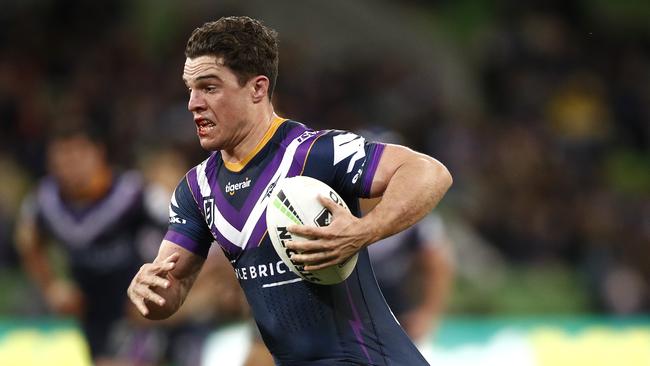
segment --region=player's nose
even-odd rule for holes
[[[205,109],[205,100],[201,94],[200,91],[195,90],[191,90],[188,102],[188,110],[192,112]]]

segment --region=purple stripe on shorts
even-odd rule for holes
[[[371,156],[369,164],[366,170],[362,184],[361,197],[369,197],[371,189],[373,179],[379,164],[382,155],[385,148],[385,144],[376,144]]]
[[[206,258],[210,247],[209,245],[198,243],[192,239],[181,233],[172,230],[168,230],[164,237],[164,239],[176,244],[199,256]]]
[[[356,339],[367,359],[371,364],[372,361],[368,351],[366,345],[362,335],[363,325],[355,305],[349,288],[348,281],[345,281],[345,285],[348,299],[354,318],[348,321],[355,335]]]

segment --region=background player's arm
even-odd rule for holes
[[[314,239],[309,241],[288,243],[287,247],[303,253],[291,257],[297,262],[304,263],[307,271],[321,269],[342,262],[365,246],[403,230],[418,221],[434,208],[451,185],[452,179],[446,167],[435,159],[402,146],[388,144],[385,148],[372,181],[370,197],[383,196],[382,200],[365,217],[357,218],[326,198],[322,198],[321,202],[333,213],[334,219],[328,227],[293,226],[289,229],[296,234]]]
[[[39,229],[34,220],[24,216],[19,218],[16,226],[15,237],[15,242],[23,268],[42,293],[50,309],[58,314],[69,315],[80,315],[83,310],[83,295],[76,285],[65,279],[60,277],[53,269],[47,249]]]
[[[422,296],[421,300],[414,309],[404,314],[398,314],[399,320],[404,329],[415,342],[421,341],[429,333],[435,330],[442,314],[448,297],[453,279],[454,271],[450,251],[451,245],[449,237],[444,233],[444,229],[438,229],[435,236],[427,230],[424,234],[420,233],[417,240],[422,242],[418,245],[419,249],[414,263],[421,277],[417,279]],[[381,196],[369,199],[360,199],[360,207],[364,215],[371,211],[380,201]]]
[[[452,266],[448,257],[443,249],[439,247],[432,247],[428,246],[421,249],[418,255],[416,264],[422,277],[417,280],[421,282],[422,296],[422,301],[416,308],[411,311],[406,313],[400,318],[400,322],[411,338],[416,341],[420,341],[430,332],[437,328],[437,324],[443,312],[452,282],[453,272]]]
[[[143,316],[152,320],[158,320],[167,318],[173,314],[180,308],[200,271],[205,259],[168,240],[163,240],[157,256],[154,261],[143,265],[132,281],[128,291],[129,297]]]

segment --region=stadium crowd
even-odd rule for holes
[[[463,29],[444,28],[443,17],[454,13],[450,2],[410,2],[403,6],[418,11],[418,33],[424,41],[436,36],[434,57],[428,58],[389,46],[363,51],[345,49],[345,59],[328,58],[328,44],[304,45],[283,34],[288,41],[281,44],[281,72],[275,96],[280,115],[315,125],[355,130],[371,125],[400,132],[412,146],[442,160],[455,176],[455,185],[440,210],[443,217],[474,234],[509,266],[563,265],[579,278],[589,301],[584,311],[627,314],[650,311],[650,81],[650,34],[647,17],[630,11],[617,18],[607,16],[620,8],[597,7],[553,1],[541,7],[498,3]],[[208,2],[182,8],[168,1],[154,9],[123,1],[88,2],[69,0],[27,5],[18,1],[9,2],[0,16],[0,137],[0,265],[18,270],[19,265],[13,243],[13,225],[23,196],[45,172],[45,145],[53,126],[81,118],[103,128],[112,162],[123,168],[140,168],[152,151],[167,147],[192,163],[204,157],[190,128],[179,127],[192,123],[181,78],[184,42],[192,26],[227,13],[247,11],[230,7],[206,12]],[[29,307],[12,307],[12,312],[36,311]],[[449,75],[460,76],[450,86]],[[466,259],[456,256],[460,267]]]

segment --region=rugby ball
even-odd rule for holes
[[[329,198],[349,211],[348,207],[340,196],[326,184],[314,178],[303,176],[296,176],[282,179],[272,191],[266,212],[266,218],[268,233],[274,248],[282,260],[290,270],[305,280],[316,284],[329,285],[340,283],[350,275],[356,265],[358,254],[356,253],[342,263],[315,271],[305,271],[302,265],[293,263],[290,257],[294,252],[285,246],[286,241],[302,241],[307,239],[289,232],[286,228],[291,225],[303,225],[320,227],[329,225],[332,219],[332,213],[318,201],[318,196],[322,195]]]

